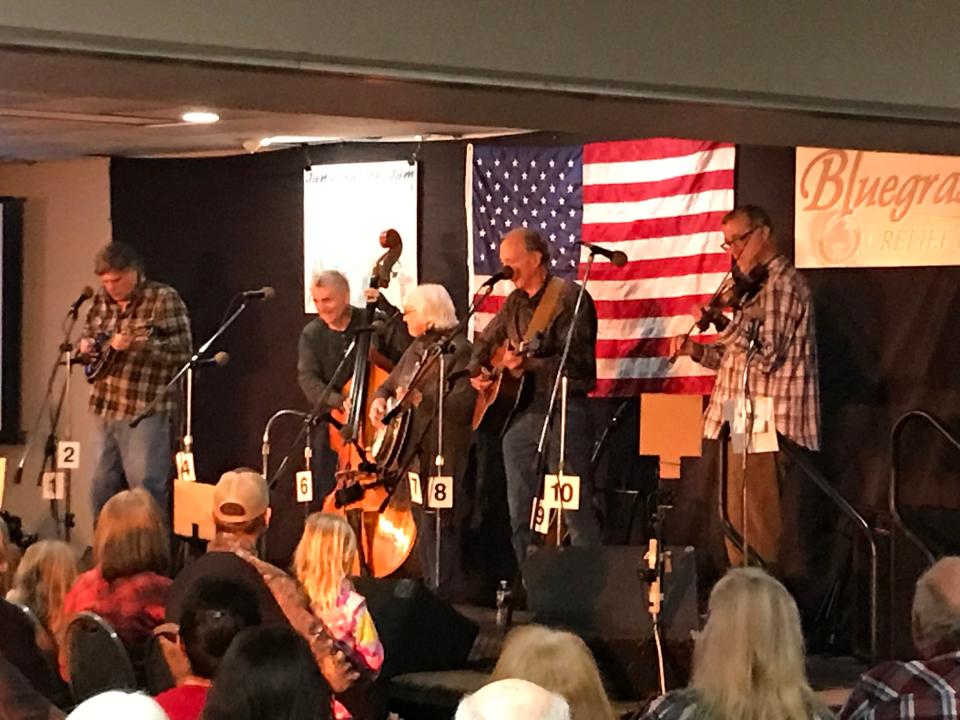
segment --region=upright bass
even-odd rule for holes
[[[370,331],[357,336],[353,374],[343,389],[343,395],[349,398],[348,412],[335,411],[331,413],[336,422],[331,424],[331,446],[339,455],[336,488],[324,501],[323,511],[344,514],[357,534],[360,564],[354,571],[384,578],[398,569],[410,554],[416,537],[416,529],[408,498],[395,493],[382,482],[375,465],[368,456],[368,447],[376,432],[368,418],[370,398],[374,389],[386,379],[392,364],[373,348]],[[388,286],[393,268],[401,255],[402,241],[396,230],[390,229],[380,234],[380,246],[386,249],[373,266],[369,287],[380,291]],[[375,320],[376,300],[367,301],[363,318],[363,326],[370,327]]]

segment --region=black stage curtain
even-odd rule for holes
[[[114,238],[134,245],[144,252],[151,277],[175,285],[192,311],[195,338],[200,342],[212,333],[234,292],[272,284],[278,290],[274,301],[253,306],[216,346],[232,353],[229,367],[204,371],[196,389],[195,436],[199,477],[213,481],[223,470],[242,463],[259,468],[260,436],[266,419],[280,407],[306,408],[295,379],[297,337],[308,318],[302,310],[302,171],[305,164],[410,158],[414,145],[345,144],[229,158],[178,160],[115,159],[110,169]],[[918,407],[935,412],[955,428],[960,428],[958,356],[952,330],[960,307],[957,268],[912,268],[804,271],[815,293],[821,370],[824,447],[821,460],[827,477],[853,502],[873,516],[884,505],[889,469],[888,439],[893,422],[903,412]],[[461,312],[468,304],[463,196],[464,142],[427,143],[417,150],[420,166],[420,279],[446,284]],[[773,213],[783,251],[792,256],[794,149],[742,146],[738,149],[737,200],[765,205]],[[909,432],[905,458],[907,502],[914,505],[960,508],[956,455],[924,428]],[[610,446],[611,458],[601,464],[600,485],[649,488],[650,465],[635,463],[637,402],[633,398]],[[619,401],[596,401],[593,409],[598,433],[614,413]],[[274,444],[275,457],[287,449],[282,440]],[[548,142],[578,141],[550,136]],[[500,142],[531,142],[528,138]]]

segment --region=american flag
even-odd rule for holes
[[[587,286],[596,304],[599,321],[596,396],[635,395],[642,392],[710,393],[714,373],[683,357],[672,366],[667,361],[669,337],[687,332],[692,322],[690,309],[709,300],[731,265],[721,246],[720,220],[734,205],[735,146],[705,141],[658,138],[641,140],[551,147],[468,146],[466,192],[470,286],[473,292],[500,267],[498,252],[501,237],[515,227],[535,228],[551,244],[550,272],[571,279],[583,279],[588,252],[579,242],[596,243],[626,253],[629,263],[621,269],[597,256]],[[481,330],[514,287],[502,281],[474,318],[474,332]]]

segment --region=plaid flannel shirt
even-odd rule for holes
[[[749,344],[750,327],[754,318],[763,320],[759,330],[760,349],[751,360],[749,378],[751,394],[772,397],[776,428],[779,433],[810,450],[819,450],[819,422],[820,415],[815,325],[810,291],[805,281],[785,257],[778,255],[767,265],[768,277],[760,291],[737,312],[725,330],[710,344],[704,345],[700,364],[718,371],[715,384],[704,418],[704,437],[716,439],[723,423],[723,402],[742,395],[742,380]]]
[[[165,606],[172,582],[169,578],[148,571],[108,582],[101,574],[99,566],[79,576],[65,598],[62,625],[57,631],[60,638],[60,659],[61,673],[66,679],[66,645],[64,641],[66,629],[73,617],[81,611],[92,611],[104,618],[113,628],[128,648],[135,648],[147,640],[155,627],[164,621]]]
[[[133,334],[150,333],[142,348],[128,350],[120,354],[107,373],[93,383],[89,405],[94,414],[113,419],[130,419],[142,412],[192,353],[192,341],[188,311],[178,293],[170,286],[144,280],[136,289],[125,311],[101,289],[96,293],[86,320],[85,337],[95,340],[101,338],[106,346],[113,335],[121,330],[131,330]],[[176,393],[168,393],[156,406],[157,413],[171,413],[176,405]]]
[[[958,690],[960,686],[960,652],[953,652],[928,660],[918,660],[907,662],[892,661],[880,664],[861,676],[839,715],[840,720],[955,720],[958,716]]]

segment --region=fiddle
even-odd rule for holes
[[[768,276],[767,266],[761,264],[757,265],[748,273],[744,274],[734,262],[730,272],[724,279],[708,304],[702,308],[701,317],[696,321],[696,326],[701,332],[706,331],[712,323],[718,332],[722,332],[729,324],[729,318],[723,313],[728,310],[736,311],[757,294],[762,287]]]
[[[749,273],[744,273],[734,261],[730,271],[726,274],[706,306],[701,308],[701,315],[683,337],[685,343],[695,329],[705,332],[712,323],[718,332],[723,332],[729,324],[730,320],[724,313],[741,309],[743,305],[757,295],[768,277],[768,270],[766,264],[759,264],[753,267]],[[680,343],[669,359],[670,365],[674,364],[679,356],[679,351],[684,343]]]

